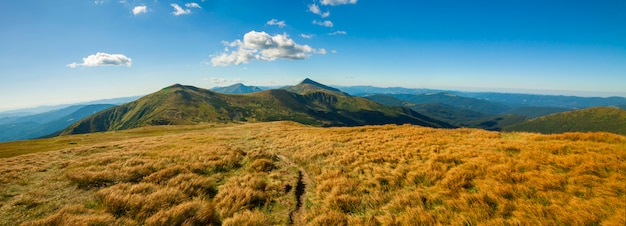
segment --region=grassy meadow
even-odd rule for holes
[[[312,127],[290,122],[237,124],[208,124],[192,126],[151,126],[123,131],[65,136],[40,140],[0,143],[0,225],[300,225],[304,224],[317,225],[626,225],[626,137],[609,133],[571,133],[548,135],[525,133],[503,133],[472,129],[436,129],[417,126],[395,125],[330,128]]]

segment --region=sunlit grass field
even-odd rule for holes
[[[550,135],[490,132],[477,129],[435,129],[409,125],[399,126],[392,125],[336,128],[317,128],[289,122],[239,124],[210,124],[194,126],[156,126],[123,131],[88,134],[0,144],[0,225],[282,225],[307,223],[315,225],[626,225],[626,137],[608,133],[571,133]]]

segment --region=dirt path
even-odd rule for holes
[[[281,160],[292,166],[297,167],[299,171],[298,176],[298,180],[295,189],[296,203],[296,207],[290,214],[290,220],[292,225],[305,225],[306,223],[305,219],[306,213],[306,209],[305,205],[307,194],[307,185],[311,185],[312,182],[309,176],[303,168],[297,165],[290,160],[286,157],[282,155],[277,155]]]

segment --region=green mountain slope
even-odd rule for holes
[[[484,118],[469,121],[462,125],[463,126],[474,128],[481,128],[486,130],[495,131],[501,131],[504,127],[524,122],[530,118],[521,115],[513,114],[505,114]]]
[[[387,106],[405,106],[414,105],[401,100],[392,96],[385,94],[372,94],[374,95],[368,95],[363,97],[367,99],[368,99]]]
[[[515,124],[526,121],[528,117],[518,114],[507,114],[493,115],[468,109],[477,106],[490,106],[482,100],[475,102],[479,104],[471,104],[474,102],[469,100],[461,101],[468,104],[455,106],[439,103],[415,104],[403,101],[392,96],[384,94],[377,94],[364,97],[366,98],[388,106],[405,106],[423,115],[460,127],[465,127],[478,128],[495,131],[500,131],[505,126]],[[541,114],[552,109],[543,109],[538,107],[539,111],[534,114]],[[533,107],[526,110],[522,109],[519,112],[525,112],[531,115]],[[498,103],[493,106],[500,106]]]
[[[150,125],[188,125],[209,122],[251,122],[288,120],[310,125],[321,126],[348,126],[382,124],[412,124],[433,127],[452,128],[449,124],[424,116],[406,108],[398,107],[388,107],[360,97],[354,97],[332,90],[328,90],[308,82],[293,86],[303,92],[303,94],[290,92],[286,89],[269,90],[247,94],[222,94],[207,90],[178,84],[167,87],[155,93],[143,97],[136,101],[112,108],[89,117],[67,128],[60,134],[75,134],[126,129]]]
[[[626,110],[610,107],[597,107],[574,111],[558,113],[533,119],[526,122],[504,127],[504,131],[520,131],[545,133],[582,132],[603,131],[626,135]]]
[[[574,110],[569,108],[549,107],[538,107],[532,106],[534,107],[521,107],[512,109],[504,113],[507,114],[513,114],[525,116],[530,118],[534,118],[542,116],[550,115],[551,114],[569,111]]]
[[[408,107],[419,113],[438,119],[445,121],[458,126],[466,126],[470,125],[467,122],[474,120],[482,119],[490,116],[490,115],[479,112],[443,104],[437,104],[434,103],[430,104],[419,104],[410,106]]]

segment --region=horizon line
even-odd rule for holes
[[[368,87],[386,89],[398,88],[412,90],[429,90],[445,92],[448,91],[456,92],[479,93],[492,93],[505,94],[528,95],[555,96],[590,98],[626,98],[626,93],[607,92],[595,91],[560,90],[513,88],[499,88],[469,87],[440,87],[430,88],[422,87],[418,88],[397,86],[355,85],[326,85],[337,89],[355,87]],[[82,101],[55,103],[51,103],[10,108],[0,108],[0,113],[17,113],[24,110],[29,110],[37,108],[68,106],[82,104],[87,104],[90,102],[137,97],[142,97],[153,92],[151,92],[145,94],[114,97],[104,97],[100,99]],[[279,89],[288,85],[246,85],[243,80],[228,85],[222,86],[214,86],[210,88],[204,88],[210,90],[212,89],[231,86],[233,85],[240,84],[247,86],[255,86],[261,88]],[[196,85],[188,85],[196,87],[203,88]],[[173,83],[177,85],[181,83]]]

